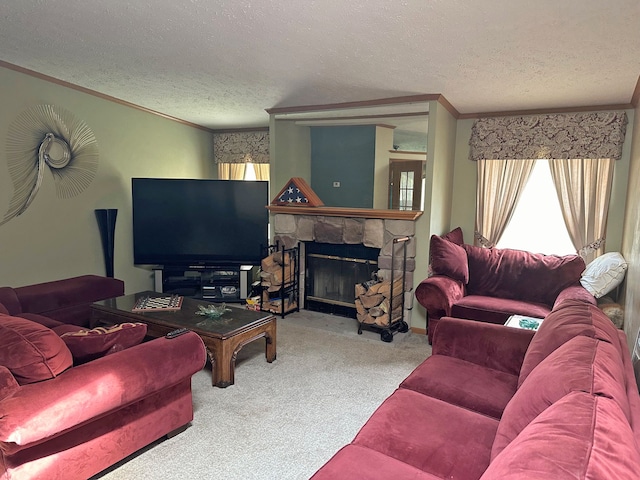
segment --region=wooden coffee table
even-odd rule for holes
[[[147,324],[147,335],[154,337],[161,337],[178,328],[187,328],[197,333],[205,344],[212,367],[212,385],[224,388],[234,383],[235,362],[238,353],[244,345],[264,337],[266,342],[266,360],[270,363],[276,359],[276,317],[270,313],[250,310],[232,305],[226,305],[233,311],[225,312],[218,320],[196,314],[199,305],[210,305],[211,302],[184,297],[180,311],[157,311],[131,312],[140,297],[158,297],[167,295],[155,292],[147,291],[138,293],[109,299],[93,303],[91,307],[91,328],[103,325],[112,325],[125,322],[141,322]]]

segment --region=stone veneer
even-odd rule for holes
[[[410,325],[410,315],[413,304],[413,278],[415,267],[416,242],[415,237],[415,221],[405,220],[370,218],[356,218],[345,216],[333,216],[285,214],[274,214],[273,228],[275,241],[289,249],[300,244],[301,252],[301,262],[304,262],[304,242],[315,242],[335,244],[362,244],[366,246],[380,249],[378,260],[378,273],[381,278],[386,280],[391,278],[393,238],[411,237],[407,244],[404,314],[404,320]],[[394,274],[397,278],[402,275],[403,257],[403,243],[396,243],[394,257]],[[300,278],[301,290],[304,289],[304,278]],[[301,276],[304,276],[304,263],[300,268]],[[300,299],[304,298],[304,292],[301,291]]]

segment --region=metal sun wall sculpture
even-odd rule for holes
[[[68,111],[52,105],[37,105],[21,113],[9,127],[7,138],[7,161],[9,174],[15,189],[7,212],[1,221],[0,226],[25,212],[34,199],[42,183],[46,167],[49,167],[54,180],[58,198],[67,199],[76,196],[85,190],[92,181],[97,171],[99,154],[95,137],[90,128]]]

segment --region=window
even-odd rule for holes
[[[539,253],[563,255],[576,253],[568,233],[561,211],[555,187],[553,183],[548,160],[537,160],[512,217],[497,245],[498,248],[511,248]]]
[[[256,180],[256,173],[254,168],[254,164],[250,162],[249,162],[245,164],[245,169],[244,176],[243,180]]]

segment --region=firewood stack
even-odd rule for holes
[[[403,309],[402,302],[403,288],[402,279],[397,279],[393,281],[393,288],[390,281],[368,282],[356,284],[355,289],[355,293],[356,297],[355,302],[358,322],[365,324],[374,324],[381,327],[387,327],[396,322],[402,320]],[[392,303],[393,307],[393,312],[389,312]],[[393,295],[393,302],[390,301]]]
[[[260,272],[262,291],[262,310],[274,313],[281,313],[283,300],[284,302],[284,312],[297,308],[295,300],[288,298],[282,298],[279,294],[282,290],[283,285],[286,286],[294,282],[295,268],[290,252],[277,251],[261,260],[261,274]]]

